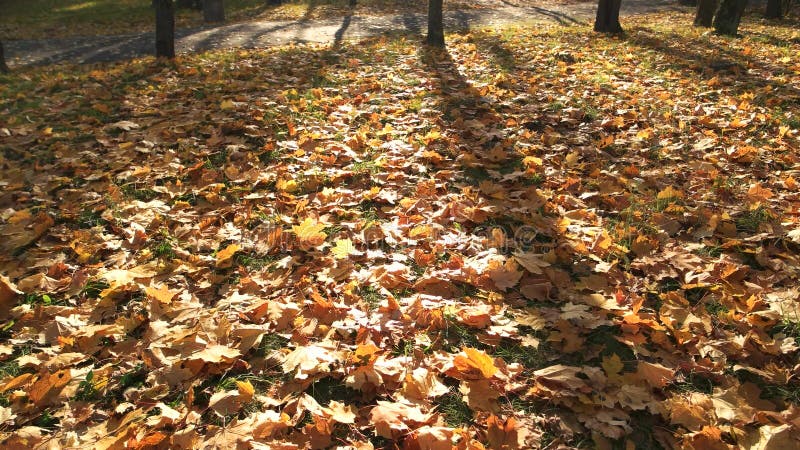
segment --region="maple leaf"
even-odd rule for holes
[[[611,355],[603,357],[601,366],[602,366],[610,382],[617,382],[621,381],[621,372],[624,367],[624,365],[619,356],[615,353]]]
[[[312,345],[310,346],[300,346],[286,356],[282,365],[284,373],[290,373],[296,370],[295,378],[300,379],[304,379],[314,374],[328,372],[330,369],[330,365],[336,361],[336,355],[329,350],[331,349],[318,345]]]
[[[424,413],[419,406],[408,405],[403,403],[378,400],[377,405],[370,410],[370,421],[373,425],[378,435],[388,439],[394,439],[407,432],[413,427],[427,423],[433,415]]]
[[[549,267],[550,264],[542,259],[541,255],[528,252],[519,252],[514,254],[514,258],[517,262],[520,265],[529,272],[535,274],[543,274],[543,268]]]
[[[227,268],[232,266],[233,262],[233,258],[236,253],[241,250],[241,246],[237,244],[230,244],[224,249],[217,252],[216,257],[216,268]]]
[[[774,194],[770,189],[765,188],[759,183],[755,183],[748,189],[747,194],[748,199],[755,203],[758,202],[765,202],[772,198]]]
[[[518,433],[516,420],[513,417],[503,420],[493,414],[486,420],[487,428],[487,438],[492,448],[501,449],[515,449],[520,448],[519,433]]]
[[[643,361],[638,361],[636,376],[644,380],[653,387],[661,389],[663,388],[671,382],[675,371],[662,365]]]
[[[38,380],[32,385],[28,394],[32,402],[37,406],[41,406],[52,400],[53,396],[58,394],[67,384],[72,378],[70,369],[65,369],[52,373],[46,373],[40,376]]]
[[[454,357],[453,364],[458,376],[464,379],[490,378],[498,372],[498,369],[494,362],[493,358],[482,351],[474,348],[465,347],[462,352]]]
[[[231,390],[229,391],[220,391],[213,394],[209,400],[209,408],[221,417],[225,417],[238,412],[242,407],[245,400],[238,390]]]
[[[177,294],[169,289],[166,285],[163,285],[159,287],[152,286],[148,286],[145,290],[145,294],[149,297],[154,299],[162,304],[167,304],[171,303],[173,299]]]
[[[444,385],[435,373],[423,367],[418,367],[405,375],[402,392],[405,397],[414,400],[423,400],[436,397],[447,394],[451,390],[445,385]]]
[[[513,259],[509,259],[504,264],[499,265],[496,260],[491,260],[488,271],[490,277],[497,288],[504,291],[517,285],[523,274],[521,271],[517,270],[517,264]]]
[[[15,300],[25,293],[18,289],[7,277],[0,275],[0,320],[4,320],[8,318],[9,310],[16,304]]]
[[[336,259],[344,259],[349,258],[350,255],[358,255],[362,252],[357,251],[351,239],[347,238],[348,239],[340,239],[336,240],[334,245],[331,249],[331,252]]]
[[[305,250],[321,245],[328,236],[322,231],[325,227],[325,224],[320,223],[315,219],[309,217],[304,220],[298,226],[293,226],[292,229],[296,235],[301,248]]]
[[[439,426],[430,426],[426,425],[415,430],[410,439],[415,442],[420,450],[452,450],[453,446],[453,439],[455,436],[455,429]]]

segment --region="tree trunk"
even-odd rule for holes
[[[621,3],[621,0],[599,0],[596,18],[594,26],[594,30],[597,32],[610,33],[621,33],[623,30],[619,21],[619,15]]]
[[[783,9],[782,0],[767,0],[765,15],[766,18],[775,19],[781,19],[784,13]]]
[[[222,22],[225,20],[224,4],[224,0],[203,0],[203,9],[204,19],[205,23]]]
[[[156,10],[156,57],[175,58],[175,21],[174,6],[172,0],[155,0]]]
[[[428,21],[427,44],[433,46],[443,48],[445,47],[443,19],[443,0],[429,0],[428,9]]]
[[[0,42],[0,72],[5,73],[9,72],[9,68],[6,64],[4,54],[4,50],[3,45],[1,40]]]
[[[742,15],[747,4],[747,0],[721,0],[720,4],[713,22],[713,26],[718,34],[736,36]]]
[[[268,4],[271,5],[278,5],[282,4],[282,0],[268,0]]]
[[[699,0],[697,7],[694,23],[694,26],[710,28],[712,25],[714,14],[717,8],[717,0]]]
[[[680,0],[679,3],[680,4],[684,6],[687,6],[694,7],[698,5],[698,0]]]

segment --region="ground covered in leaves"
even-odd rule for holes
[[[50,67],[3,77],[0,86],[0,235],[0,430],[5,447],[162,448],[394,448],[419,449],[550,448],[797,448],[800,425],[800,288],[800,180],[800,37],[795,24],[744,23],[741,40],[718,37],[689,27],[690,16],[639,19],[624,38],[600,37],[581,27],[477,31],[451,39],[448,53],[431,52],[400,36],[338,47],[305,46],[182,57],[172,65],[146,60],[92,67]]]
[[[3,4],[3,19],[0,23],[0,39],[35,39],[60,38],[76,36],[111,35],[127,33],[153,32],[154,27],[154,11],[149,1],[139,0],[6,0]],[[226,23],[231,23],[258,20],[275,21],[290,20],[305,21],[323,19],[339,19],[348,15],[367,16],[393,14],[424,14],[427,10],[427,0],[359,0],[352,6],[350,0],[286,0],[277,5],[270,5],[264,0],[225,0]],[[443,4],[446,10],[489,9],[507,6],[522,6],[553,7],[591,1],[587,0],[509,0],[501,2],[494,0],[449,0]],[[176,8],[176,24],[178,28],[196,27],[204,25],[202,11],[189,8]]]

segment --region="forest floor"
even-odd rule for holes
[[[225,25],[189,27],[177,29],[176,50],[180,53],[193,53],[216,49],[237,48],[254,48],[303,42],[336,43],[346,40],[395,33],[422,34],[426,28],[426,17],[420,5],[410,1],[404,8],[391,7],[380,10],[368,3],[351,9],[343,7],[305,6],[305,14],[296,18],[289,15],[282,20],[274,20],[276,13],[268,16],[271,20],[244,20]],[[11,67],[55,63],[87,63],[113,61],[151,55],[154,51],[154,36],[149,23],[144,29],[133,33],[83,36],[67,36],[58,38],[11,40],[5,41],[8,62]],[[446,29],[451,32],[496,25],[537,22],[567,25],[583,24],[592,19],[596,6],[595,2],[536,2],[520,0],[513,2],[463,1],[469,8],[458,8],[452,4],[445,14]],[[623,3],[622,16],[628,16],[663,11],[685,12],[689,9],[669,0],[630,0]],[[110,27],[105,25],[99,31],[107,31]]]
[[[800,449],[800,20],[769,22],[746,16],[738,38],[723,37],[691,26],[692,14],[671,11],[628,19],[624,36],[596,35],[588,25],[501,26],[449,34],[447,51],[426,49],[415,35],[393,34],[360,40],[188,53],[168,62],[148,57],[113,63],[27,67],[0,78],[0,448],[120,448],[391,449],[448,450],[588,448]]]

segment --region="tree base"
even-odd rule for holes
[[[717,0],[700,0],[697,7],[694,23],[694,26],[708,28],[712,26],[714,15],[717,8]]]
[[[594,25],[594,31],[604,33],[622,33],[623,30],[619,21],[619,15],[621,3],[621,0],[599,0],[596,18]]]
[[[747,4],[747,0],[722,0],[716,13],[713,23],[716,32],[721,35],[736,36],[742,15]]]

